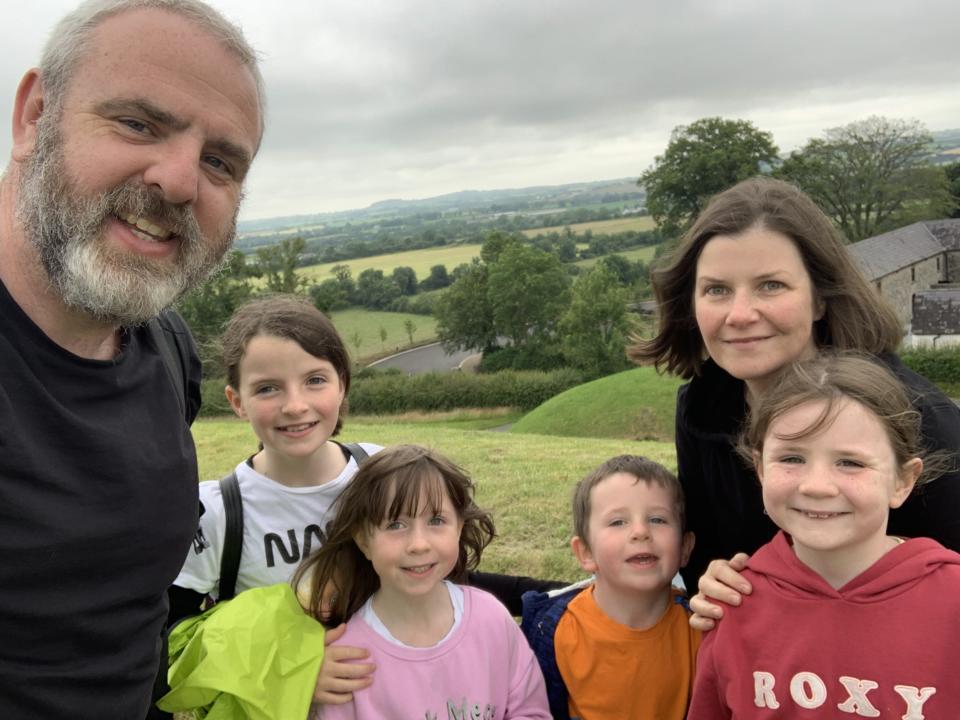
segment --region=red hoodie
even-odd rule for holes
[[[912,720],[953,720],[960,717],[960,678],[956,665],[960,658],[960,555],[927,538],[910,539],[891,550],[868,569],[837,591],[795,556],[787,536],[782,531],[753,555],[744,574],[754,588],[739,607],[725,608],[725,616],[716,629],[706,635],[701,646],[688,720],[710,720],[726,718],[789,719],[872,717]]]

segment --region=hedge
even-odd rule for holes
[[[356,414],[389,414],[410,411],[437,411],[476,407],[514,407],[524,410],[532,409],[555,395],[583,382],[583,374],[568,368],[549,372],[527,371],[508,371],[492,374],[477,374],[461,372],[435,373],[407,376],[400,373],[385,373],[370,377],[358,377],[351,387],[350,398],[350,412]]]
[[[425,374],[408,376],[398,371],[383,372],[364,370],[353,376],[349,400],[350,412],[354,414],[390,414],[416,410],[427,411],[487,407],[514,407],[524,410],[533,409],[551,397],[583,382],[585,377],[578,371],[569,368],[550,372],[524,371],[506,371],[494,374],[479,374],[455,372]],[[200,412],[201,417],[231,415],[232,411],[225,397],[223,389],[226,383],[222,377],[202,381],[203,403]]]
[[[904,349],[900,354],[904,364],[914,371],[935,383],[960,383],[960,347],[952,347],[950,348],[916,348]]]

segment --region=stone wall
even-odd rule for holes
[[[913,293],[928,289],[946,279],[946,264],[942,255],[926,259],[912,266],[884,276],[878,280],[880,293],[893,307],[905,330],[909,328],[911,322],[913,307]],[[960,258],[958,258],[958,270],[960,270]]]

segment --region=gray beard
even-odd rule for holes
[[[39,122],[36,147],[23,166],[19,181],[18,214],[28,240],[36,249],[51,286],[66,305],[103,322],[126,326],[144,323],[199,284],[220,267],[224,254],[234,240],[237,211],[216,238],[204,238],[191,208],[167,203],[156,190],[132,181],[100,194],[86,196],[68,179],[57,118]],[[112,217],[125,218],[128,214],[148,218],[166,227],[178,237],[179,247],[175,262],[160,261],[114,248],[100,238],[106,223]]]

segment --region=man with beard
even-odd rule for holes
[[[189,427],[198,405],[196,356],[187,363],[187,407],[182,409],[156,342],[144,324],[215,269],[233,239],[243,182],[261,139],[263,95],[255,55],[237,28],[198,0],[90,0],[59,23],[45,49],[40,68],[27,71],[16,92],[11,160],[0,182],[0,553],[0,718],[143,718],[158,667],[166,590],[181,567],[197,522],[197,468]]]

